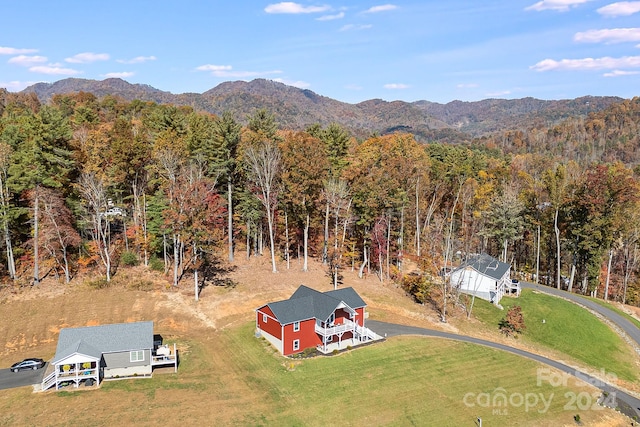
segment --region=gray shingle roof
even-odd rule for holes
[[[148,321],[141,322],[114,324],[74,328],[65,328],[60,331],[54,362],[58,361],[71,355],[76,352],[99,358],[104,353],[118,352],[153,348],[153,321]]]
[[[470,267],[482,274],[497,280],[501,279],[510,268],[510,265],[499,261],[487,254],[482,254],[475,257],[471,258],[466,262],[460,265],[460,266],[457,270]]]
[[[272,311],[280,323],[284,325],[313,318],[319,321],[326,321],[341,303],[343,303],[354,309],[367,306],[366,304],[353,288],[346,288],[323,293],[302,285],[301,285],[289,299],[266,304]]]

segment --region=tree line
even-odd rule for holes
[[[2,277],[6,283],[37,284],[47,275],[68,283],[82,271],[98,271],[107,283],[121,266],[139,263],[163,271],[175,286],[189,277],[197,290],[220,279],[221,266],[239,257],[269,255],[273,272],[281,268],[308,268],[309,258],[321,259],[334,286],[339,286],[345,269],[399,281],[417,264],[423,277],[436,277],[440,271],[473,254],[487,252],[513,265],[514,270],[546,284],[637,305],[640,301],[640,287],[637,280],[639,179],[631,164],[612,158],[606,148],[623,139],[629,152],[629,138],[620,135],[620,123],[637,130],[637,116],[620,116],[629,106],[612,106],[615,129],[590,123],[587,131],[603,139],[601,152],[590,152],[576,161],[562,151],[581,152],[580,133],[567,132],[569,125],[541,130],[484,138],[472,144],[420,143],[409,132],[356,138],[339,124],[314,125],[303,131],[280,129],[272,113],[260,108],[247,118],[204,113],[188,108],[79,93],[54,96],[45,106],[34,96],[4,92],[0,92],[0,232],[2,236]],[[559,147],[550,143],[561,136],[566,141]],[[446,313],[446,286],[440,308]],[[544,149],[525,148],[543,143]]]

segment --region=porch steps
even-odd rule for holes
[[[41,391],[45,391],[56,384],[56,374],[55,370],[54,370],[42,380],[42,384]]]

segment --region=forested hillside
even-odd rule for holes
[[[265,109],[274,114],[280,127],[295,130],[303,130],[314,124],[325,126],[331,123],[338,123],[356,137],[365,138],[375,133],[382,135],[399,131],[413,133],[419,142],[441,141],[451,143],[467,143],[473,138],[504,130],[519,129],[535,123],[545,126],[551,126],[568,117],[585,117],[588,113],[600,111],[623,99],[615,97],[584,97],[573,100],[553,100],[549,101],[527,98],[510,100],[492,99],[475,102],[454,101],[444,104],[425,101],[409,102],[397,101],[389,102],[378,99],[369,100],[356,104],[349,104],[319,95],[307,89],[301,89],[270,80],[258,79],[248,82],[243,81],[225,82],[201,94],[196,93],[174,94],[156,89],[148,85],[136,84],[113,78],[101,81],[73,78],[69,78],[52,83],[39,83],[25,89],[22,93],[34,93],[42,103],[46,103],[57,94],[88,92],[100,97],[111,95],[129,101],[137,100],[191,107],[195,110],[219,115],[228,110],[245,126],[247,117],[257,109]]]
[[[400,282],[420,300],[430,300],[445,313],[443,289],[434,278],[440,270],[469,254],[487,252],[512,264],[517,271],[539,275],[550,284],[636,304],[640,302],[637,265],[640,187],[635,173],[640,99],[624,101],[582,118],[569,118],[548,128],[538,121],[520,130],[488,136],[467,144],[421,143],[408,131],[357,138],[346,126],[335,123],[309,125],[303,130],[284,127],[277,112],[260,108],[243,117],[228,111],[215,115],[187,106],[179,106],[86,93],[58,94],[42,105],[34,94],[0,93],[0,233],[2,237],[2,277],[5,284],[36,284],[46,276],[70,283],[80,271],[92,271],[106,283],[124,266],[141,262],[164,273],[175,286],[189,278],[202,286],[219,281],[220,266],[236,257],[270,256],[273,270],[285,268],[290,257],[321,259],[326,265],[328,278],[338,287],[345,268]],[[404,278],[403,260],[417,261],[424,275]],[[381,107],[377,119],[382,126],[387,120]],[[376,113],[375,101],[366,107]]]

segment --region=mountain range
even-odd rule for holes
[[[242,123],[258,109],[264,108],[271,112],[282,128],[301,130],[315,123],[325,126],[333,122],[340,124],[359,137],[366,137],[374,133],[385,134],[396,131],[404,131],[412,133],[421,141],[445,140],[451,142],[464,142],[499,131],[520,129],[536,124],[543,124],[549,127],[569,117],[584,116],[591,112],[597,112],[624,99],[617,97],[597,97],[589,96],[565,100],[541,100],[529,97],[520,99],[489,99],[473,102],[454,101],[444,104],[426,101],[409,102],[374,99],[354,104],[346,103],[317,94],[310,90],[302,89],[265,79],[225,82],[203,93],[191,93],[175,94],[157,89],[145,84],[132,84],[117,78],[106,79],[101,81],[75,78],[68,78],[52,83],[38,83],[23,89],[24,93],[34,92],[42,103],[49,101],[53,96],[79,92],[90,92],[99,98],[109,95],[118,97],[128,101],[137,100],[191,107],[198,111],[220,114],[228,110]]]

